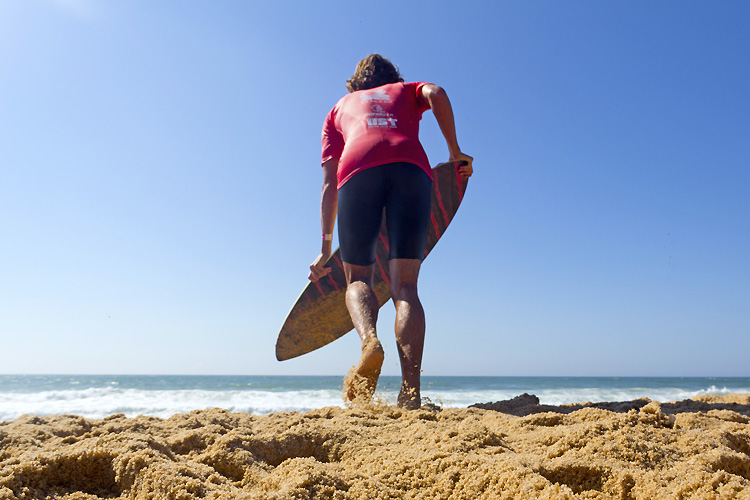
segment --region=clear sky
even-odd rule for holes
[[[358,60],[375,51],[393,60],[407,80],[431,81],[444,87],[453,101],[461,147],[475,158],[475,172],[457,218],[422,268],[420,287],[428,322],[424,375],[750,376],[750,2],[650,1],[279,2],[164,0],[0,0],[0,373],[279,374],[342,374],[358,360],[359,342],[354,332],[311,354],[279,364],[273,346],[285,316],[306,283],[307,268],[319,251],[320,131],[325,114],[341,96]],[[447,150],[431,113],[424,114],[421,137],[433,165],[447,159]],[[392,329],[393,307],[383,307],[379,327],[386,350],[385,374],[399,374]]]

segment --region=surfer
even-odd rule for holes
[[[322,133],[322,155],[323,181],[321,206],[322,250],[310,267],[309,279],[314,282],[331,272],[325,265],[331,255],[333,230],[338,211],[338,239],[347,282],[346,305],[362,343],[361,359],[354,372],[360,383],[350,385],[348,396],[351,400],[361,393],[374,393],[384,358],[384,351],[377,336],[376,327],[379,305],[373,287],[376,248],[384,209],[388,231],[390,290],[396,310],[395,332],[402,374],[398,405],[408,409],[420,408],[420,376],[425,330],[424,311],[417,293],[417,281],[425,251],[430,213],[432,173],[429,162],[418,137],[419,123],[424,112],[431,109],[448,146],[449,161],[464,162],[458,172],[465,177],[472,176],[472,157],[463,153],[458,145],[452,107],[446,92],[440,86],[423,82],[405,83],[396,67],[381,55],[373,54],[360,61],[353,76],[347,82],[348,95],[342,97],[325,118]]]

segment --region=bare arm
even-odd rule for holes
[[[425,103],[427,103],[432,110],[447,144],[449,152],[449,161],[455,161],[466,162],[466,165],[459,168],[459,172],[466,177],[470,177],[473,172],[472,162],[473,158],[461,151],[457,139],[453,109],[450,101],[444,89],[434,84],[425,84],[421,89],[421,97]]]
[[[321,197],[321,230],[324,235],[332,235],[335,223],[337,212],[337,179],[338,159],[332,159],[327,161],[323,165],[323,183]],[[324,266],[331,254],[332,248],[332,240],[322,239],[321,252],[310,267],[310,272],[309,279],[314,282],[330,273],[330,268]]]

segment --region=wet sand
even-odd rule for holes
[[[75,500],[112,498],[133,499],[508,499],[750,499],[750,395],[704,396],[690,400],[661,404],[647,400],[562,406],[540,406],[534,396],[524,395],[509,401],[483,404],[468,409],[432,408],[408,411],[385,405],[348,408],[324,408],[304,413],[293,412],[256,416],[212,409],[177,415],[165,420],[152,417],[126,418],[120,414],[96,421],[74,416],[26,417],[0,424],[0,500],[49,498]]]

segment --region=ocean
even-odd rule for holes
[[[213,407],[259,415],[287,411],[304,411],[327,406],[342,406],[342,376],[190,376],[86,375],[0,375],[0,421],[9,421],[25,414],[43,415],[72,414],[90,418],[102,418],[109,415],[122,413],[129,417],[144,415],[167,418],[175,414]],[[477,377],[425,376],[422,380],[422,396],[441,406],[461,408],[476,403],[506,400],[524,393],[537,395],[542,404],[556,405],[580,402],[625,401],[646,397],[660,402],[681,400],[704,394],[750,393],[750,378],[590,377]],[[382,400],[395,403],[401,378],[384,376],[380,380],[377,393]]]

